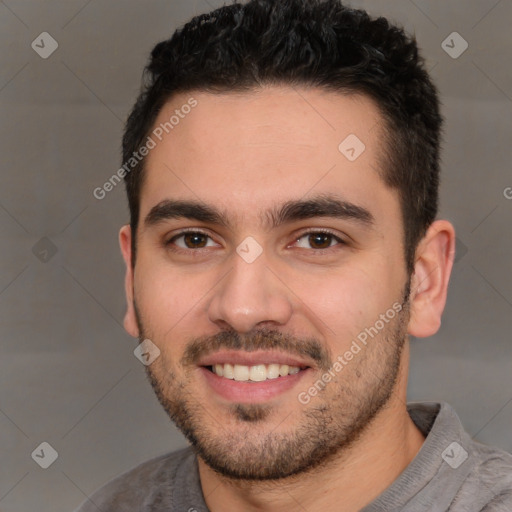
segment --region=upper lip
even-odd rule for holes
[[[249,352],[237,350],[228,350],[224,351],[219,351],[205,356],[198,361],[198,366],[212,366],[216,364],[235,364],[247,366],[254,366],[262,364],[274,364],[272,363],[301,367],[312,367],[311,362],[299,358],[288,354],[276,351],[261,351]]]

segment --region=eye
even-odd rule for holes
[[[323,250],[328,249],[336,245],[336,242],[345,246],[345,242],[341,238],[326,230],[317,230],[315,231],[310,231],[302,234],[296,241],[299,247],[309,249]]]
[[[196,230],[183,231],[175,235],[165,242],[165,247],[173,246],[178,250],[204,249],[205,248],[218,246],[207,233]],[[297,238],[294,245],[304,249],[325,250],[329,249],[339,244],[345,245],[346,243],[340,237],[329,231],[325,230],[312,230],[302,234],[301,236]]]
[[[165,244],[167,246],[176,245],[178,248],[186,250],[187,249],[203,249],[201,248],[216,246],[215,242],[211,238],[209,235],[201,231],[182,231],[182,232],[174,236],[168,240]]]

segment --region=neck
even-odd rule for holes
[[[394,481],[414,458],[424,442],[424,437],[409,416],[406,407],[406,388],[408,357],[408,344],[406,342],[402,356],[402,369],[394,391],[387,404],[381,409],[356,442],[340,451],[327,463],[310,471],[279,480],[269,481],[244,481],[232,480],[218,474],[198,458],[199,472],[203,493],[210,512],[233,512],[241,510],[249,512],[273,512],[297,509],[298,505],[309,512],[356,512],[371,502]]]

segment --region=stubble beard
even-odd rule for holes
[[[222,420],[213,417],[194,395],[194,387],[198,385],[191,381],[190,372],[180,379],[170,370],[163,368],[161,357],[145,369],[148,379],[162,407],[192,445],[197,455],[217,473],[231,479],[252,481],[276,480],[307,472],[327,464],[356,442],[375,417],[388,403],[394,391],[400,371],[402,350],[407,338],[407,325],[409,317],[409,285],[405,290],[402,310],[375,338],[371,339],[322,391],[305,406],[293,395],[296,405],[291,413],[283,411],[280,415],[278,407],[270,404],[233,404],[226,410]],[[281,347],[282,334],[278,332],[265,330],[265,347]],[[293,429],[285,431],[279,430],[279,424],[286,421],[288,415],[294,423]],[[146,337],[139,312],[137,314],[142,341]],[[211,336],[212,344],[221,339]],[[253,341],[249,334],[242,339]],[[224,342],[229,334],[222,332]],[[321,352],[325,362],[326,352]],[[322,371],[313,381],[321,377]],[[225,346],[221,340],[218,346]]]

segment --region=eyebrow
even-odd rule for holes
[[[370,210],[332,195],[322,195],[306,200],[291,200],[263,212],[264,223],[271,229],[290,222],[313,218],[324,217],[353,221],[368,229],[375,225],[375,219]],[[199,201],[185,200],[172,200],[166,199],[151,208],[144,221],[145,228],[149,228],[167,220],[183,218],[217,225],[232,229],[233,225],[226,211],[220,210],[213,206],[205,204]]]

